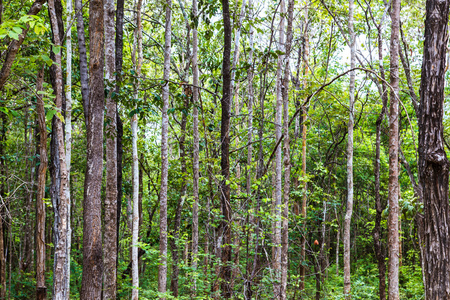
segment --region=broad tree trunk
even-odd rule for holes
[[[36,83],[37,105],[37,115],[39,127],[39,137],[40,135],[39,148],[40,162],[38,174],[38,182],[36,204],[36,300],[45,300],[47,295],[47,289],[45,283],[45,256],[46,252],[45,239],[45,220],[46,216],[44,199],[45,197],[46,172],[48,163],[47,150],[47,131],[43,98],[43,96],[38,93],[43,90],[44,72],[44,67],[42,67],[38,74]],[[0,225],[0,252],[3,252],[3,229]],[[0,300],[5,298],[0,295]],[[1,260],[0,264],[4,264]]]
[[[354,115],[354,101],[355,79],[355,71],[350,72],[349,97],[349,109],[348,132],[347,155],[347,205],[344,223],[344,234],[343,238],[344,242],[344,295],[346,299],[351,299],[351,288],[350,271],[351,267],[350,256],[350,251],[351,221],[353,209],[353,137]],[[353,70],[355,66],[355,56],[356,54],[354,26],[353,24],[354,20],[354,0],[349,0],[349,19],[348,23],[349,39],[351,56],[350,66]]]
[[[222,214],[225,217],[221,224],[221,233],[223,233],[223,244],[221,256],[222,265],[220,274],[221,280],[222,297],[227,299],[231,298],[232,292],[230,288],[231,276],[231,257],[232,253],[231,242],[231,214],[230,191],[230,185],[226,182],[229,180],[230,172],[229,154],[230,140],[229,134],[231,106],[231,72],[230,68],[231,46],[231,39],[232,31],[230,19],[229,0],[222,0],[222,9],[224,29],[224,44],[223,55],[222,74],[223,78],[221,106],[222,107],[221,116],[221,174],[223,177],[220,183],[220,194]]]
[[[443,131],[445,69],[446,51],[448,36],[449,1],[426,0],[425,36],[420,93],[420,103],[418,120],[419,128],[419,160],[418,164],[419,176],[419,185],[423,193],[424,209],[424,239],[425,289],[426,299],[450,299],[450,261],[449,226],[450,214],[448,193],[449,187],[449,162],[445,153]]]
[[[281,238],[282,203],[282,147],[277,147],[275,155],[275,171],[274,194],[274,213],[275,213],[273,241],[274,246],[272,255],[273,259],[272,266],[274,274],[274,281],[273,285],[274,291],[274,297],[277,299],[281,299]],[[283,54],[278,55],[276,78],[276,97],[275,120],[275,133],[276,141],[280,141],[282,133],[283,97],[282,93],[283,79],[283,65],[285,57],[286,56]],[[283,53],[285,53],[285,4],[284,0],[281,0],[280,5],[280,17],[278,50]]]
[[[104,232],[104,251],[108,254],[104,256],[104,277],[103,300],[116,299],[117,259],[117,111],[116,113],[117,106],[112,96],[115,85],[115,30],[114,17],[115,13],[114,0],[104,0],[104,15],[105,37],[105,77],[107,84],[106,115],[106,190],[104,214],[105,225]]]
[[[160,200],[160,243],[159,247],[160,253],[160,262],[158,268],[158,292],[162,293],[166,293],[167,261],[167,200],[168,178],[168,122],[169,94],[170,65],[171,51],[172,16],[172,0],[166,0],[165,40],[164,51],[164,55],[163,94],[162,124],[161,139],[161,177]]]
[[[389,249],[388,253],[389,261],[388,286],[388,294],[389,300],[399,300],[399,215],[399,185],[398,180],[399,172],[398,168],[399,130],[399,62],[398,58],[399,52],[400,5],[400,0],[393,0],[391,3],[391,21],[392,19],[391,30],[390,59],[390,78],[391,86],[389,120],[389,174],[388,197],[389,206],[388,229],[388,237]]]
[[[86,122],[87,140],[87,163],[85,177],[83,211],[83,269],[81,293],[81,299],[88,299],[97,300],[101,298],[103,269],[102,251],[101,224],[101,194],[103,159],[103,135],[104,113],[104,104],[105,100],[103,75],[104,65],[104,9],[102,0],[91,0],[89,7],[90,54],[89,69],[90,74],[89,79],[90,93],[88,111],[88,118]]]
[[[55,208],[58,212],[58,219],[55,218],[55,226],[57,237],[55,241],[54,267],[53,282],[53,299],[69,299],[70,294],[67,281],[70,281],[68,270],[69,256],[67,244],[69,231],[68,226],[68,200],[67,195],[69,187],[68,176],[68,172],[66,164],[66,157],[64,143],[63,125],[59,118],[55,118],[55,124],[58,156],[59,162],[60,172],[59,176],[60,180],[60,184],[58,194],[59,198],[59,202]],[[54,68],[55,76],[55,103],[57,110],[62,111],[63,89],[63,83],[61,51],[54,54],[55,62]],[[59,12],[57,12],[55,0],[50,0],[48,3],[54,43],[57,46],[61,46],[60,32],[63,28],[62,24],[58,24]]]
[[[194,24],[193,29],[193,37],[192,44],[193,50],[192,55],[193,89],[193,167],[193,198],[194,196],[192,223],[192,268],[195,274],[197,269],[198,261],[198,245],[199,241],[198,222],[198,212],[199,190],[199,143],[198,110],[200,89],[198,88],[199,82],[198,51],[198,29],[197,31],[198,24]],[[198,14],[198,7],[197,0],[192,0],[192,14],[196,20]],[[193,296],[197,296],[196,274],[194,278]],[[209,253],[207,247],[205,253]],[[205,240],[208,241],[208,235]]]

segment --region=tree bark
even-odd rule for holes
[[[167,261],[167,200],[168,178],[168,122],[169,92],[170,67],[171,49],[172,17],[172,0],[166,0],[165,40],[164,51],[163,98],[162,120],[161,145],[161,177],[160,200],[160,263],[158,267],[158,292],[164,294],[166,293]],[[160,299],[166,299],[164,295]]]
[[[43,100],[43,96],[38,93],[43,90],[44,72],[44,65],[38,73],[36,84],[37,100],[37,115],[39,127],[39,133],[40,137],[39,146],[39,150],[40,162],[38,174],[38,183],[36,203],[36,300],[45,300],[47,295],[47,289],[45,283],[45,256],[46,252],[45,239],[45,220],[46,216],[44,199],[45,193],[46,172],[48,163],[47,152],[47,129],[46,125],[44,104]],[[3,251],[3,238],[2,234],[3,228],[0,227],[0,251]],[[0,296],[0,300],[4,298]],[[1,265],[4,262],[0,262]]]
[[[350,271],[351,267],[350,256],[350,251],[351,221],[353,209],[353,138],[354,116],[354,101],[355,79],[355,73],[353,70],[350,74],[349,95],[349,109],[348,132],[347,155],[347,205],[344,223],[344,234],[343,238],[344,242],[344,293],[345,299],[351,299],[351,288]],[[350,63],[352,70],[355,66],[355,56],[356,54],[354,26],[354,0],[349,0],[349,20],[348,25],[350,45],[351,59]]]
[[[275,155],[275,171],[274,194],[274,213],[275,213],[273,241],[273,260],[272,265],[274,276],[274,281],[273,285],[274,291],[274,297],[277,299],[281,299],[281,250],[281,240],[282,200],[282,147],[277,147]],[[280,140],[282,133],[283,97],[282,93],[283,79],[283,66],[285,55],[283,54],[279,54],[277,63],[276,82],[276,98],[275,121],[275,133],[276,141]],[[285,53],[285,4],[284,0],[281,0],[280,5],[280,17],[278,50],[282,53]]]
[[[101,195],[103,156],[103,135],[104,113],[104,104],[105,100],[103,75],[104,63],[104,19],[103,0],[91,0],[89,7],[90,57],[89,64],[90,77],[89,79],[90,93],[89,97],[88,118],[86,123],[87,137],[87,160],[84,189],[83,218],[84,223],[83,228],[83,269],[81,293],[80,295],[82,299],[100,300],[101,296],[103,271],[101,227]]]
[[[399,300],[399,205],[399,186],[398,179],[399,173],[398,166],[399,132],[399,64],[398,56],[399,52],[400,4],[400,0],[393,0],[391,3],[391,21],[392,19],[391,30],[390,59],[390,81],[391,86],[390,101],[389,124],[389,174],[388,197],[389,206],[388,229],[388,237],[389,249],[388,253],[389,261],[388,286],[388,294],[389,300]]]
[[[450,217],[448,191],[449,187],[449,162],[445,153],[443,132],[444,96],[446,50],[448,38],[449,1],[426,0],[425,36],[420,93],[420,103],[418,120],[419,128],[419,160],[418,164],[419,184],[423,194],[424,208],[424,239],[425,289],[426,299],[450,299],[450,266],[449,223]]]
[[[58,218],[55,217],[55,225],[56,233],[54,261],[53,290],[53,299],[57,300],[62,299],[69,299],[70,295],[67,281],[70,281],[68,270],[69,257],[68,248],[68,236],[69,232],[68,223],[68,200],[67,195],[69,187],[68,176],[68,172],[66,164],[66,157],[64,143],[64,138],[62,121],[57,117],[55,121],[58,158],[60,170],[60,184],[58,194],[59,198],[59,202],[55,208],[58,212]],[[62,113],[63,86],[61,50],[54,55],[55,61],[54,69],[55,75],[55,105],[60,114]],[[56,9],[55,0],[49,0],[49,11],[52,28],[54,44],[57,46],[61,46],[60,30],[64,30],[62,24],[58,24],[59,13]]]
[[[193,27],[193,38],[192,43],[193,50],[192,55],[193,89],[193,164],[193,193],[194,201],[193,205],[192,249],[192,267],[195,274],[198,264],[198,242],[199,244],[198,220],[199,184],[199,143],[198,110],[200,89],[198,88],[199,82],[198,51],[198,23],[195,23]],[[197,0],[193,0],[192,5],[192,14],[195,20],[199,23],[198,14],[198,7]],[[194,277],[193,297],[197,295],[196,277]]]
[[[132,154],[133,158],[132,173],[133,195],[132,231],[132,290],[132,300],[138,300],[139,294],[138,287],[139,289],[139,261],[138,254],[139,224],[139,169],[137,144],[138,136],[138,116],[136,112],[132,117],[131,121],[132,137]],[[134,58],[136,75],[135,84],[134,98],[138,100],[139,94],[139,78],[141,74],[142,62],[142,17],[141,13],[142,7],[142,0],[137,0],[136,17],[136,26],[134,35],[135,41],[133,52],[134,55],[137,45],[137,62]]]
[[[83,9],[82,0],[74,0],[75,2],[76,17],[77,21],[77,34],[79,54],[79,68],[80,76],[81,92],[83,107],[84,114],[86,125],[88,121],[89,109],[89,80],[87,60],[87,55],[85,39],[85,32],[82,7]]]
[[[224,29],[224,43],[222,69],[223,80],[221,105],[222,109],[221,114],[221,171],[222,179],[220,183],[220,194],[222,214],[224,218],[220,225],[222,229],[223,237],[223,243],[221,257],[222,265],[220,273],[222,297],[227,299],[231,298],[232,292],[230,288],[231,278],[231,257],[232,253],[231,242],[231,214],[230,191],[230,185],[226,182],[229,180],[230,172],[229,154],[230,140],[229,134],[231,106],[231,70],[230,66],[231,50],[231,41],[232,31],[230,19],[229,0],[222,0],[222,10]]]
[[[115,89],[115,30],[114,17],[115,13],[114,0],[104,0],[104,16],[105,38],[105,79],[107,84],[106,113],[106,190],[104,214],[105,225],[104,232],[104,251],[108,254],[104,256],[104,277],[103,300],[116,299],[117,264],[117,195],[117,117],[117,106],[112,95]]]

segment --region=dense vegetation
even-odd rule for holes
[[[446,52],[447,46],[448,0],[404,1],[275,0],[271,1],[243,0],[89,0],[0,0],[0,285],[0,299],[358,299],[449,299],[450,266],[448,182],[449,120]]]

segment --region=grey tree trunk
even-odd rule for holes
[[[281,238],[282,203],[282,147],[277,147],[275,155],[275,173],[274,196],[274,213],[275,213],[273,241],[274,246],[273,249],[274,252],[272,256],[273,258],[272,266],[274,274],[274,281],[273,285],[274,291],[274,297],[277,299],[281,299]],[[278,55],[276,79],[276,100],[275,123],[275,133],[276,141],[280,140],[282,133],[283,97],[282,93],[283,79],[283,65],[285,57],[286,56],[283,54]],[[281,0],[280,5],[280,18],[279,33],[278,50],[283,53],[285,53],[285,0]]]
[[[103,73],[104,67],[104,9],[102,0],[91,0],[89,7],[90,56],[89,65],[89,83],[90,89],[89,94],[88,119],[86,120],[87,140],[87,160],[84,189],[83,214],[83,270],[81,292],[81,299],[87,299],[98,300],[101,298],[103,269],[102,251],[101,198],[101,193],[103,162],[103,140],[104,106],[105,102]]]
[[[390,62],[390,81],[391,86],[390,101],[389,124],[389,174],[388,197],[389,206],[388,229],[388,237],[389,249],[388,253],[389,261],[388,286],[388,296],[389,300],[399,300],[399,231],[399,185],[398,180],[399,172],[398,168],[399,140],[399,61],[399,39],[400,17],[400,10],[401,0],[392,0],[390,13],[392,22],[391,27]]]
[[[425,291],[426,299],[450,299],[450,253],[449,226],[450,214],[448,193],[449,189],[449,164],[444,147],[443,130],[445,69],[446,63],[446,53],[448,38],[448,31],[449,1],[426,0],[425,36],[420,93],[420,101],[418,121],[419,127],[419,160],[418,164],[419,176],[419,185],[422,191],[424,206],[424,237]]]
[[[106,113],[106,129],[105,133],[106,137],[106,194],[104,202],[105,225],[104,232],[104,251],[108,254],[104,256],[103,300],[116,299],[117,259],[117,187],[117,107],[116,103],[112,96],[113,91],[115,91],[115,28],[114,19],[115,13],[114,0],[104,0],[104,16],[105,38],[105,79],[107,84]]]
[[[344,233],[343,237],[344,245],[344,295],[346,299],[351,299],[351,289],[350,270],[351,266],[350,257],[350,251],[351,221],[353,209],[353,137],[354,115],[354,101],[355,79],[355,71],[350,72],[349,97],[349,109],[348,132],[347,155],[347,205],[344,223]],[[350,66],[353,70],[355,66],[355,58],[356,52],[354,26],[354,0],[349,0],[349,19],[348,23],[349,39],[351,56]]]
[[[58,193],[59,199],[56,209],[58,212],[58,218],[55,222],[55,226],[57,237],[55,244],[54,264],[53,287],[53,299],[57,300],[64,299],[69,299],[70,294],[68,288],[68,283],[69,277],[68,270],[69,256],[67,244],[68,240],[68,205],[67,190],[69,189],[68,180],[68,175],[66,163],[66,157],[64,145],[63,125],[59,117],[55,118],[56,132],[56,137],[58,144],[57,148],[60,170],[60,184]],[[55,61],[54,72],[55,70],[55,104],[58,111],[62,112],[63,86],[61,50],[54,55]],[[57,46],[61,46],[60,31],[63,27],[58,24],[57,14],[54,0],[50,0],[48,3],[54,43]]]
[[[291,170],[290,153],[289,119],[289,93],[290,71],[290,55],[293,36],[293,22],[294,0],[288,0],[287,21],[286,39],[285,50],[285,62],[284,77],[282,83],[283,117],[283,121],[284,143],[283,148],[284,170],[283,212],[282,215],[282,233],[281,266],[281,288],[280,299],[287,300],[288,265],[289,232],[289,210]]]
[[[163,98],[162,121],[161,125],[162,129],[161,134],[161,177],[160,200],[160,243],[159,247],[160,253],[160,262],[158,268],[158,293],[166,293],[167,261],[167,200],[168,178],[168,121],[169,93],[170,66],[171,50],[172,13],[172,0],[166,0],[165,40],[164,51],[164,70],[163,79],[164,81],[162,91],[163,89]],[[160,298],[165,300],[165,297]]]

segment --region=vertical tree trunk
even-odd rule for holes
[[[301,207],[301,210],[303,222],[302,230],[303,229],[301,240],[301,251],[300,274],[300,280],[299,289],[304,290],[305,286],[306,264],[306,228],[307,206],[307,191],[306,168],[306,150],[307,128],[306,124],[307,114],[307,107],[303,106],[302,107],[302,171],[301,175],[304,177],[303,182],[303,191]],[[304,21],[305,27],[303,36],[304,36],[303,66],[304,70],[303,81],[303,88],[306,89],[307,87],[307,81],[309,69],[308,65],[309,55],[309,1],[306,1]]]
[[[0,299],[6,299],[6,255],[5,251],[6,245],[5,238],[4,234],[6,230],[5,225],[6,223],[5,210],[3,207],[0,211]],[[6,171],[7,167],[5,155],[7,125],[7,116],[3,111],[0,114],[2,125],[1,129],[0,142],[0,177],[2,182],[0,186],[0,196],[4,199],[6,196],[7,191],[7,187],[6,183],[7,179]]]
[[[60,185],[58,193],[59,198],[59,202],[55,208],[58,212],[58,217],[55,228],[57,229],[58,237],[55,244],[53,287],[53,299],[57,300],[62,299],[69,299],[70,295],[67,282],[69,278],[68,270],[69,256],[67,244],[68,240],[68,205],[67,190],[69,189],[68,174],[64,144],[63,124],[59,118],[55,118],[56,132],[56,137],[58,144],[57,152],[59,157],[60,175]],[[55,104],[57,109],[61,114],[62,110],[63,88],[63,78],[61,64],[61,50],[54,55],[55,61],[55,65],[54,69],[55,73]],[[63,26],[58,24],[58,18],[54,0],[49,0],[48,4],[52,28],[54,44],[61,47],[60,31]]]
[[[166,0],[165,40],[164,51],[163,99],[161,143],[161,177],[160,200],[160,263],[158,267],[158,293],[166,293],[167,261],[167,200],[168,178],[168,121],[169,93],[170,66],[171,50],[172,9],[172,0]],[[165,299],[164,295],[161,299]]]
[[[138,151],[137,147],[138,131],[138,116],[136,112],[132,117],[131,121],[132,137],[132,153],[133,161],[132,172],[133,194],[132,243],[132,300],[138,300],[139,292],[138,293],[139,283],[139,263],[138,252],[139,220],[139,174]],[[138,78],[141,74],[142,62],[142,20],[141,16],[142,4],[142,0],[137,1],[136,15],[135,42],[137,42],[137,60],[135,66],[136,75]],[[139,94],[139,79],[135,79],[135,93],[134,98],[138,100]]]
[[[383,80],[382,83],[381,96],[383,104],[381,112],[376,121],[376,138],[375,168],[374,172],[375,178],[375,206],[376,210],[375,223],[373,234],[375,253],[377,260],[379,275],[378,273],[379,281],[379,294],[380,300],[386,300],[386,280],[385,276],[386,272],[386,264],[385,260],[386,256],[386,249],[382,242],[382,229],[381,225],[382,217],[382,213],[386,205],[383,206],[380,193],[380,160],[381,138],[381,128],[383,119],[386,112],[386,108],[388,99],[388,93],[385,81],[385,75],[383,63],[383,42],[381,28],[381,23],[378,27],[378,50],[380,69],[380,76]]]
[[[66,26],[67,30],[66,39],[66,85],[65,92],[66,90],[65,107],[65,148],[66,154],[67,176],[67,180],[68,188],[66,189],[67,207],[67,238],[66,247],[67,257],[66,272],[67,276],[65,282],[67,291],[70,291],[70,284],[71,238],[71,204],[70,183],[71,161],[72,135],[72,58],[72,19],[72,0],[66,0],[67,25]]]
[[[222,87],[223,91],[223,95],[221,101],[222,112],[221,119],[221,174],[223,177],[220,183],[220,194],[222,214],[225,217],[221,224],[223,235],[223,244],[221,256],[222,265],[221,270],[221,281],[222,297],[227,299],[231,298],[232,292],[230,288],[231,274],[231,256],[232,252],[231,243],[231,214],[230,191],[230,187],[228,183],[230,172],[229,153],[230,139],[229,135],[231,100],[231,72],[230,68],[231,46],[231,39],[232,31],[230,19],[229,0],[222,0],[222,10],[224,29],[224,39],[223,60],[222,69],[223,83]]]
[[[281,288],[280,299],[284,300],[287,299],[288,263],[289,233],[289,208],[291,171],[290,152],[289,120],[289,93],[290,71],[290,55],[293,36],[293,22],[294,0],[288,0],[287,21],[286,40],[285,51],[286,55],[284,60],[285,62],[284,77],[282,83],[283,116],[283,123],[284,143],[283,148],[284,170],[284,185],[283,202],[282,225],[282,235],[281,264]]]
[[[355,78],[355,71],[350,72],[349,97],[349,109],[348,132],[347,155],[347,205],[344,223],[344,234],[343,238],[344,242],[344,295],[346,299],[351,299],[351,288],[350,271],[351,267],[350,256],[350,251],[351,221],[353,209],[353,137],[354,115],[354,100]],[[353,70],[355,66],[355,56],[356,54],[354,26],[354,0],[349,0],[349,19],[348,24],[351,58],[350,66]]]
[[[275,215],[273,241],[273,263],[274,281],[273,285],[274,291],[274,297],[277,299],[281,299],[281,238],[282,203],[282,147],[277,147],[275,155],[275,172],[274,195],[274,211]],[[283,54],[279,54],[277,63],[276,82],[276,97],[275,120],[275,140],[280,141],[282,133],[283,97],[282,93],[283,79],[283,66],[285,55]],[[278,49],[281,53],[285,53],[285,4],[284,0],[281,0],[280,5],[280,14],[279,37]]]
[[[193,196],[194,198],[192,218],[193,219],[192,236],[192,268],[196,273],[198,262],[198,220],[199,183],[199,140],[198,115],[199,95],[200,89],[198,88],[199,82],[198,53],[198,23],[195,23],[193,27],[193,33],[192,48],[193,46],[192,59],[193,85],[193,164]],[[197,21],[198,13],[198,7],[197,0],[193,0],[192,5],[192,15]],[[194,277],[193,297],[197,295],[196,277]]]
[[[85,39],[85,33],[83,16],[82,7],[83,9],[82,0],[75,0],[75,5],[77,24],[77,34],[79,54],[79,60],[81,92],[84,114],[86,124],[88,124],[89,106],[89,81],[87,61],[87,55]]]
[[[388,254],[389,260],[388,287],[388,296],[389,300],[399,300],[399,226],[398,222],[399,206],[399,187],[398,178],[399,174],[398,167],[399,131],[399,62],[398,58],[399,46],[400,10],[400,0],[393,0],[391,3],[391,21],[392,19],[391,30],[390,59],[390,78],[391,86],[389,120],[389,175],[388,198],[389,206],[388,229],[388,236],[389,250]]]
[[[104,256],[104,281],[103,300],[116,299],[117,255],[117,137],[117,116],[116,110],[117,106],[112,96],[115,86],[115,78],[114,74],[115,70],[115,30],[114,17],[115,13],[114,0],[104,0],[105,54],[105,77],[107,85],[106,112],[106,127],[105,131],[106,139],[106,190],[104,214],[105,225],[104,232],[104,251],[108,254]]]
[[[103,75],[104,63],[104,17],[103,0],[91,0],[89,7],[90,57],[89,66],[90,75],[89,78],[90,93],[88,110],[88,118],[86,123],[87,137],[87,163],[85,177],[84,192],[83,215],[83,269],[81,293],[81,299],[86,299],[99,300],[101,296],[103,272],[101,226],[101,187],[102,181],[104,105],[105,100]]]
[[[426,0],[425,36],[420,93],[420,113],[418,117],[419,131],[419,184],[423,193],[424,207],[424,235],[425,249],[424,253],[425,273],[425,291],[426,299],[450,299],[450,266],[449,223],[450,217],[448,191],[449,187],[449,162],[445,153],[443,131],[445,69],[446,51],[448,36],[449,1]]]
[[[45,219],[46,215],[44,202],[45,192],[46,173],[48,161],[47,154],[47,131],[44,104],[42,97],[38,92],[43,91],[44,71],[44,67],[42,67],[38,74],[36,83],[37,101],[37,115],[39,127],[39,136],[40,134],[39,148],[40,162],[38,174],[38,183],[36,203],[36,300],[46,300],[47,289],[45,283],[45,255],[46,251],[45,244]],[[3,229],[0,225],[0,252],[3,251]],[[5,298],[0,296],[0,300]],[[0,264],[4,264],[1,260]]]

